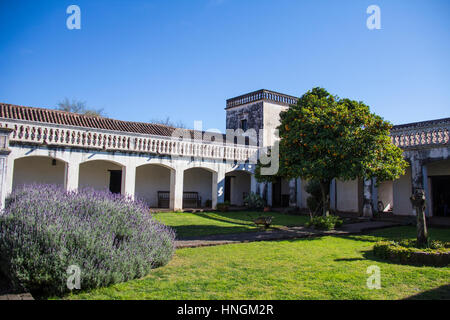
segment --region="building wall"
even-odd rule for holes
[[[442,161],[438,161],[427,164],[427,172],[429,177],[432,176],[437,176],[450,175],[450,160],[444,160]]]
[[[52,158],[48,157],[26,157],[24,158],[16,159],[14,163],[13,188],[25,184],[35,183],[54,184],[64,186],[65,170],[65,163],[57,160],[55,166],[52,165]]]
[[[184,172],[184,179],[183,192],[198,192],[202,202],[202,206],[204,206],[206,200],[212,200],[212,174],[210,171],[200,168],[192,168]]]
[[[288,107],[279,105],[274,103],[264,102],[263,123],[264,133],[263,142],[264,140],[263,146],[271,146],[273,143],[273,134],[272,130],[277,128],[280,123],[280,112],[288,109]]]
[[[146,202],[149,207],[158,207],[158,191],[170,191],[170,169],[157,165],[145,165],[137,168],[136,171],[136,182],[135,193],[136,197],[142,199]]]
[[[245,193],[249,194],[251,190],[251,176],[248,172],[238,171],[233,171],[228,173],[227,172],[227,176],[232,176],[231,183],[230,203],[233,205],[242,206],[244,203],[243,198],[243,194]]]
[[[354,180],[344,181],[336,180],[336,187],[337,209],[339,211],[356,213],[360,212],[360,200],[361,188],[359,180]]]
[[[87,187],[92,188],[99,190],[109,190],[110,180],[110,174],[109,170],[121,170],[121,166],[115,164],[111,162],[105,161],[101,161],[93,160],[95,161],[90,161],[80,164],[79,173],[79,187],[83,188]]]
[[[245,118],[247,121],[248,128],[252,128],[256,130],[262,129],[264,124],[263,121],[263,103],[261,100],[260,102],[252,103],[232,108],[226,110],[226,129],[231,129],[235,130],[240,128],[240,121]]]
[[[411,173],[411,167],[407,167],[405,174],[398,179],[394,181],[393,186],[393,196],[394,202],[393,213],[397,215],[413,215],[412,206],[410,200],[411,192],[412,194]]]
[[[384,209],[383,210],[384,212],[388,211],[392,208],[394,204],[393,199],[393,181],[384,181],[379,184],[378,189],[378,200],[383,202]]]
[[[297,197],[300,201],[301,205],[299,206],[302,208],[307,208],[307,199],[310,195],[311,194],[307,193],[305,189],[309,181],[298,179],[302,181],[300,181],[300,188],[299,186],[300,195],[297,195]]]

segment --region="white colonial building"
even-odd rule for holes
[[[254,164],[261,148],[272,145],[275,138],[271,130],[278,126],[280,112],[296,102],[298,98],[266,90],[261,90],[227,100],[226,105],[226,135],[209,132],[179,129],[157,124],[131,122],[77,114],[47,109],[0,104],[0,173],[2,206],[6,196],[17,186],[32,182],[59,184],[69,190],[85,187],[104,189],[144,199],[150,207],[177,210],[188,208],[208,207],[215,208],[218,202],[228,201],[237,206],[243,206],[245,196],[251,192],[257,192],[265,197],[269,205],[276,207],[306,207],[305,182],[300,179],[285,181],[281,179],[274,183],[259,185],[254,178]],[[334,181],[331,188],[332,210],[363,214],[363,208],[369,206],[375,210],[392,212],[399,215],[413,215],[409,197],[414,187],[426,189],[428,202],[427,215],[447,215],[450,202],[450,145],[449,140],[450,118],[444,119],[396,126],[391,133],[393,142],[404,149],[404,155],[411,165],[404,176],[395,181],[380,182],[377,187],[374,181]]]

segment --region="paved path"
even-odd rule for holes
[[[344,235],[361,233],[372,230],[403,225],[401,223],[380,221],[366,221],[362,222],[349,224],[344,225],[337,230],[326,231],[316,230],[304,227],[288,227],[281,229],[276,229],[260,232],[251,232],[232,234],[214,235],[195,237],[187,237],[182,239],[176,240],[176,248],[188,248],[229,244],[262,241],[267,241],[295,239],[331,235]]]

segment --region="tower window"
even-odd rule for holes
[[[243,119],[242,121],[241,119],[241,128],[243,131],[247,131],[248,127],[248,124],[247,119]]]

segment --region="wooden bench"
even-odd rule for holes
[[[183,207],[186,208],[196,208],[201,207],[201,198],[198,194],[198,192],[183,192]]]
[[[158,208],[169,208],[170,204],[170,192],[168,191],[158,191]]]
[[[196,208],[201,207],[201,198],[198,194],[198,192],[183,192],[183,207],[186,208]],[[168,191],[158,191],[158,208],[169,208],[170,204],[170,192]]]

